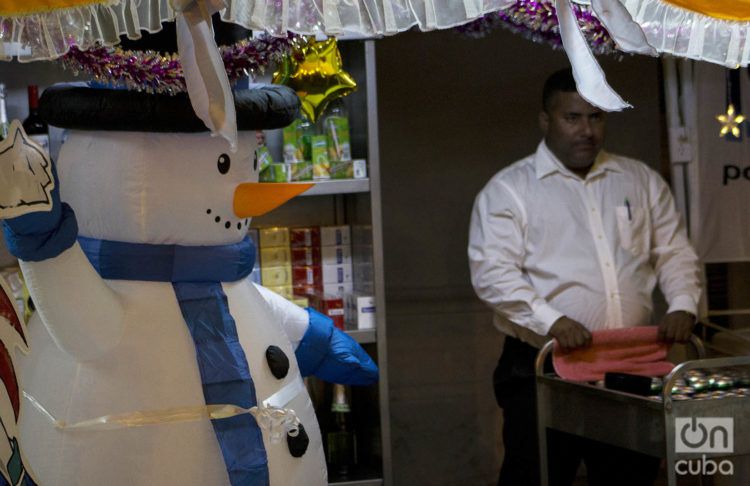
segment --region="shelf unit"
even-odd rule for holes
[[[349,112],[353,157],[367,160],[368,178],[348,180],[335,180],[320,182],[297,198],[261,218],[255,218],[253,226],[270,225],[300,226],[312,224],[347,224],[372,226],[372,271],[377,312],[375,329],[346,331],[372,355],[381,370],[379,384],[353,391],[353,406],[362,420],[376,422],[378,426],[375,440],[377,461],[360,474],[344,479],[330,478],[332,486],[379,486],[392,484],[390,418],[388,392],[388,377],[381,211],[376,73],[375,68],[375,44],[373,40],[354,39],[338,42],[345,68],[359,84],[358,89],[344,100]],[[61,81],[81,81],[52,63],[34,63],[24,64],[12,63],[5,67],[0,80],[8,86],[8,115],[22,120],[27,115],[25,86],[31,78],[42,88]],[[51,127],[51,150],[56,152],[60,144],[62,131]],[[361,437],[372,436],[365,433]]]
[[[263,216],[253,220],[252,227],[283,226],[332,225],[349,224],[353,226],[363,225],[370,227],[372,236],[371,255],[364,255],[365,260],[372,263],[373,288],[376,304],[376,329],[346,331],[375,359],[380,369],[380,382],[372,387],[352,387],[352,404],[355,426],[359,439],[358,450],[363,468],[345,479],[329,474],[330,485],[338,486],[379,486],[392,484],[386,329],[380,188],[380,178],[377,115],[377,97],[375,63],[375,45],[373,40],[346,40],[338,43],[342,56],[344,69],[351,74],[359,85],[357,90],[343,99],[349,113],[352,151],[353,158],[367,160],[368,178],[358,179],[321,181],[297,198]],[[281,131],[271,131],[266,134],[269,148],[276,159],[281,157]],[[331,404],[324,399],[316,403],[323,414]],[[325,417],[318,413],[322,429],[326,427]],[[373,423],[378,423],[377,433],[370,430]],[[364,457],[367,453],[378,458],[374,461]],[[357,259],[356,251],[353,247],[353,259]],[[361,442],[369,442],[371,446],[365,446]]]

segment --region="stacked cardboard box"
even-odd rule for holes
[[[289,299],[293,298],[292,283],[292,272],[290,250],[290,240],[289,229],[285,227],[260,228],[260,248],[261,282],[263,286]]]
[[[356,293],[351,293],[346,295],[345,300],[345,319],[348,326],[353,329],[375,329],[375,311],[376,309],[374,296],[370,295],[363,295]]]
[[[353,291],[351,244],[351,230],[348,225],[342,226],[324,226],[320,228],[323,283],[323,293],[341,297]]]
[[[373,258],[372,233],[372,227],[368,225],[357,225],[352,227],[352,240],[353,282],[354,292],[366,295],[374,295],[374,277],[372,271],[374,264]]]
[[[341,330],[345,330],[345,316],[344,301],[342,297],[317,292],[315,295],[310,296],[311,306],[320,312],[326,315],[332,319],[335,326]]]
[[[275,227],[250,230],[250,236],[256,243],[258,259],[250,279],[302,306],[309,304],[320,312],[332,318],[336,326],[342,329],[370,329],[375,327],[375,307],[372,289],[372,249],[367,228],[355,228],[354,234],[348,225],[339,226]],[[357,240],[353,257],[352,234]]]
[[[374,277],[372,272],[373,266],[372,226],[367,225],[352,226],[353,292],[349,293],[345,303],[347,323],[354,329],[370,329],[375,328],[375,320],[376,310],[374,294]]]
[[[346,295],[352,292],[351,230],[349,226],[321,226],[321,246],[323,289],[323,295],[317,300],[328,310],[327,314],[334,319],[334,323],[343,330],[345,326],[345,317],[344,300]]]
[[[290,232],[290,240],[292,255],[292,271],[293,291],[295,295],[306,296],[315,294],[323,290],[323,285],[320,250],[320,228],[315,226],[292,228]]]

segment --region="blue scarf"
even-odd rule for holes
[[[238,338],[235,322],[230,313],[221,283],[241,280],[251,273],[255,260],[255,249],[249,238],[232,245],[190,247],[186,246],[138,244],[79,237],[80,245],[97,272],[105,279],[171,282],[183,316],[193,339],[206,404],[232,404],[249,409],[257,404],[254,385],[246,358]],[[260,429],[253,417],[245,414],[230,418],[212,421],[232,486],[269,486],[269,475],[266,454]]]

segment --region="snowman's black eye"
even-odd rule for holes
[[[217,166],[218,170],[221,174],[225,174],[229,171],[230,167],[230,157],[226,154],[221,154],[217,161]]]
[[[257,152],[254,153],[253,170],[256,171],[257,171],[258,167],[258,161]]]

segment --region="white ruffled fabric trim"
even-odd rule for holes
[[[156,32],[162,29],[161,22],[174,19],[175,13],[169,6],[167,0],[112,0],[107,3],[29,15],[22,17],[0,17],[0,60],[9,60],[14,56],[21,62],[55,59],[67,53],[73,44],[84,50],[96,44],[113,45],[119,43],[119,35],[126,35],[133,40],[140,37],[140,31]]]
[[[646,35],[648,42],[660,52],[697,60],[704,60],[733,68],[750,64],[750,22],[739,22],[716,19],[672,5],[660,0],[621,0]]]
[[[273,35],[284,35],[289,31],[301,34],[351,35],[368,37],[394,34],[417,26],[422,30],[446,29],[466,23],[513,4],[513,0],[245,0],[226,0],[227,8],[222,11],[222,18],[252,30],[265,31]],[[123,34],[135,40],[140,37],[140,30],[155,32],[161,30],[161,22],[175,19],[175,13],[166,0],[111,0],[109,4],[88,6],[20,17],[0,17],[0,60],[8,60],[15,56],[21,62],[56,59],[67,52],[72,44],[85,49],[97,44],[115,45]],[[8,46],[22,47],[23,51],[16,52],[3,48]]]
[[[226,20],[242,25],[250,29],[261,29],[273,35],[282,35],[287,31],[303,34],[357,35],[367,37],[396,34],[415,26],[424,31],[451,28],[477,19],[486,14],[500,10],[514,4],[515,0],[296,0],[279,2],[278,8],[268,1],[238,0],[227,0],[228,6],[221,16]]]

